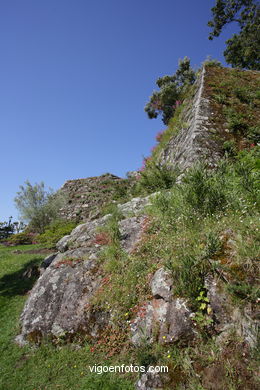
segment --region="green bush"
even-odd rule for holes
[[[255,144],[256,144],[260,143],[260,127],[259,125],[255,125],[248,128],[248,139]]]
[[[140,177],[138,183],[138,187],[141,193],[145,192],[150,193],[158,191],[164,189],[168,189],[172,187],[176,182],[179,172],[178,170],[174,170],[167,167],[158,165],[151,161],[149,161],[145,169],[140,172]]]
[[[179,61],[179,66],[175,74],[171,75],[167,75],[160,78],[156,81],[157,86],[161,89],[159,91],[155,91],[151,97],[149,102],[145,105],[145,111],[150,119],[155,118],[159,115],[163,115],[162,116],[163,123],[167,125],[173,116],[176,109],[181,102],[182,96],[186,89],[188,85],[192,85],[195,81],[196,77],[195,71],[191,68],[190,63],[190,59],[184,56],[184,59]]]
[[[229,141],[225,141],[223,145],[223,149],[226,155],[230,157],[234,157],[237,153],[237,150],[236,145],[234,141],[235,140],[227,140]]]
[[[15,234],[11,236],[8,240],[8,243],[12,245],[24,245],[31,244],[35,243],[35,235],[31,233],[25,232],[20,232],[22,233]]]
[[[223,210],[226,206],[228,201],[227,184],[227,178],[223,171],[225,170],[224,165],[215,170],[209,170],[202,162],[193,167],[185,176],[183,180],[184,184],[182,188],[183,196],[187,204],[188,204],[194,209],[199,211],[203,214],[211,214],[217,211]]]
[[[37,242],[45,244],[52,247],[64,236],[70,234],[72,230],[76,227],[76,223],[75,222],[71,222],[60,220],[56,221],[55,221],[48,226],[47,227],[43,233],[37,236]]]
[[[248,129],[248,125],[245,120],[245,119],[241,113],[237,112],[232,109],[226,110],[227,116],[228,129],[232,132],[236,134],[236,133],[240,133],[241,134],[246,135]]]

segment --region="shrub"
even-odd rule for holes
[[[213,171],[208,170],[205,164],[199,163],[191,169],[185,176],[183,180],[184,184],[182,188],[183,196],[186,202],[193,208],[198,210],[203,214],[211,214],[217,211],[222,210],[227,206],[228,197],[226,184],[226,176],[223,174],[225,169],[224,165]]]
[[[37,242],[45,244],[52,247],[64,236],[70,234],[72,230],[76,227],[76,222],[71,222],[60,220],[56,221],[55,221],[45,228],[45,231],[41,234],[37,236]]]
[[[234,133],[240,133],[244,135],[245,135],[248,129],[248,124],[246,123],[244,118],[242,114],[237,112],[232,109],[229,109],[227,112],[227,121],[229,130],[233,132]]]
[[[8,243],[15,246],[18,245],[24,245],[31,244],[35,243],[35,235],[31,233],[27,232],[20,232],[22,233],[14,234],[13,236],[8,239]]]
[[[234,141],[235,140],[227,140],[229,141],[225,141],[223,145],[223,149],[226,155],[230,157],[234,157],[237,153],[237,150],[236,145]]]
[[[234,93],[237,98],[243,103],[250,103],[251,99],[251,97],[249,93],[247,88],[245,87],[238,87],[234,89]]]
[[[255,144],[256,144],[260,143],[260,127],[259,125],[255,125],[248,128],[248,139]]]
[[[168,189],[172,187],[176,182],[179,172],[177,169],[175,170],[169,168],[163,165],[163,166],[156,164],[150,160],[144,170],[140,172],[140,176],[138,184],[140,192],[146,192],[151,193],[157,191],[161,189]]]
[[[156,83],[160,90],[161,91],[155,91],[150,98],[150,100],[145,107],[145,111],[150,119],[155,118],[159,115],[162,114],[163,123],[167,125],[174,114],[175,110],[180,103],[180,101],[183,92],[184,92],[188,85],[192,85],[195,81],[195,74],[194,70],[190,67],[190,59],[186,57],[184,59],[179,61],[179,67],[174,75],[167,75],[158,79]]]

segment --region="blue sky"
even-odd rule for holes
[[[148,120],[143,108],[155,88],[155,82],[158,77],[175,72],[180,58],[187,56],[191,58],[192,65],[198,67],[208,54],[223,62],[224,41],[230,37],[231,26],[227,28],[223,35],[213,41],[208,40],[209,29],[207,25],[214,0],[160,0],[17,0],[0,0],[0,47],[1,53],[0,96],[1,161],[0,222],[13,215],[16,220],[18,214],[13,201],[19,186],[27,179],[32,183],[43,181],[47,186],[57,189],[67,180],[99,175],[108,172],[124,177],[127,171],[141,167],[143,156],[147,156],[154,145],[156,133],[165,127],[160,119]]]

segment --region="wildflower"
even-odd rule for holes
[[[167,358],[170,358],[172,356],[169,354],[168,353]]]
[[[166,339],[166,336],[161,337],[164,339]]]

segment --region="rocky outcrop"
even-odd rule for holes
[[[252,348],[256,347],[258,338],[259,322],[253,312],[251,305],[249,304],[242,308],[236,307],[225,289],[223,281],[219,278],[209,275],[205,281],[205,286],[207,290],[207,294],[213,314],[214,326],[215,331],[219,334],[218,339],[218,343],[223,345],[225,341],[230,335],[235,333],[248,345]]]
[[[87,335],[93,339],[97,338],[108,323],[110,316],[109,312],[98,311],[93,309],[91,301],[96,292],[103,282],[102,266],[98,261],[98,255],[103,246],[96,240],[97,228],[103,227],[110,215],[80,225],[68,236],[59,241],[57,245],[59,253],[46,258],[43,266],[46,270],[42,274],[33,288],[21,316],[22,330],[16,340],[21,346],[28,341],[40,342],[43,337],[72,339],[76,333]],[[144,217],[138,216],[119,221],[122,249],[129,253],[140,239]]]
[[[140,345],[145,342],[151,343],[155,341],[158,341],[164,344],[167,343],[173,343],[177,341],[184,343],[192,339],[195,335],[192,319],[193,315],[187,304],[187,301],[181,298],[175,298],[173,294],[173,281],[169,273],[164,268],[160,268],[154,275],[151,281],[151,288],[153,296],[152,300],[144,303],[139,309],[136,319],[131,324],[131,339],[134,345]]]
[[[159,165],[165,165],[169,167],[178,167],[182,172],[201,159],[206,159],[209,166],[215,166],[222,154],[219,145],[211,131],[210,125],[214,114],[210,107],[209,100],[204,93],[205,87],[205,68],[203,68],[200,76],[195,83],[194,88],[195,92],[192,101],[185,100],[186,106],[181,115],[181,120],[182,126],[177,135],[174,135],[170,140],[159,156],[158,161]]]

